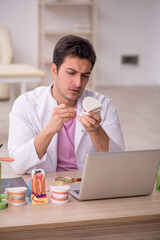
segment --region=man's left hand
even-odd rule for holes
[[[105,132],[100,124],[102,120],[100,116],[99,115],[92,112],[91,111],[88,115],[80,116],[78,116],[78,119],[88,133],[95,148],[97,152],[108,152],[109,150],[109,138],[106,132]]]
[[[92,132],[96,130],[97,130],[100,125],[102,119],[101,118],[98,114],[96,114],[93,112],[89,112],[89,114],[87,115],[82,116],[78,116],[78,119],[83,126],[87,132]]]

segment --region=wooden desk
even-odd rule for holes
[[[160,192],[154,190],[151,196],[128,198],[102,200],[88,201],[79,201],[70,196],[70,202],[65,204],[59,205],[55,204],[50,201],[48,205],[32,205],[28,202],[26,205],[18,207],[10,206],[6,209],[0,211],[0,239],[6,240],[11,239],[22,240],[31,239],[42,239],[71,240],[80,239],[87,240],[92,239],[96,240],[109,239],[119,240],[121,239],[125,240],[134,239],[160,239]],[[76,171],[73,172],[54,173],[46,174],[46,188],[49,189],[49,185],[53,185],[55,176],[65,176],[80,177],[82,172]],[[24,176],[24,178],[28,185],[29,176]]]
[[[15,98],[15,90],[14,85],[15,83],[19,83],[20,84],[20,88],[21,94],[27,91],[27,83],[39,83],[44,76],[45,76],[44,72],[30,65],[24,64],[0,64],[0,83],[10,83],[11,85],[11,96],[12,102]]]

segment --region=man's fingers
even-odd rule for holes
[[[93,112],[89,112],[88,115],[89,116],[92,118],[96,119],[98,122],[101,122],[101,118],[100,115]]]
[[[61,115],[59,116],[63,118],[68,117],[76,117],[76,112],[74,108],[68,107],[64,104],[61,104],[59,105],[52,110],[52,112],[55,116],[55,114]]]
[[[94,116],[95,115],[97,114],[92,114],[88,116],[87,115],[83,116],[78,116],[78,118],[80,122],[84,127],[86,130],[86,131],[90,132],[88,131],[93,131],[99,127],[101,121],[101,117],[99,116],[98,115],[95,119]]]
[[[94,126],[95,126],[96,122],[97,121],[93,118],[88,116],[84,116],[83,121],[87,127]]]

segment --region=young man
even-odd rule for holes
[[[84,165],[86,154],[92,152],[124,151],[124,143],[119,121],[118,115],[110,100],[104,96],[96,92],[85,89],[88,82],[91,72],[96,60],[96,56],[93,48],[88,40],[73,35],[69,35],[61,38],[56,45],[53,56],[53,63],[51,68],[51,72],[54,80],[52,84],[48,87],[40,87],[24,94],[17,99],[14,104],[10,116],[9,140],[8,145],[10,156],[16,160],[12,163],[13,170],[20,174],[26,173],[34,168],[43,168],[45,172],[71,170],[77,169],[82,170]],[[100,115],[90,112],[88,116],[79,116],[83,108],[82,104],[83,100],[86,96],[91,96],[99,100],[102,105],[102,109]]]

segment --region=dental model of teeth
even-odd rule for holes
[[[85,97],[83,101],[83,109],[81,115],[81,116],[88,115],[91,111],[97,114],[100,114],[101,108],[102,110],[102,105],[96,98],[90,97]]]
[[[50,190],[51,200],[52,202],[60,204],[65,203],[69,201],[68,193],[70,189],[70,186],[68,185],[64,185],[66,186],[50,186]]]

